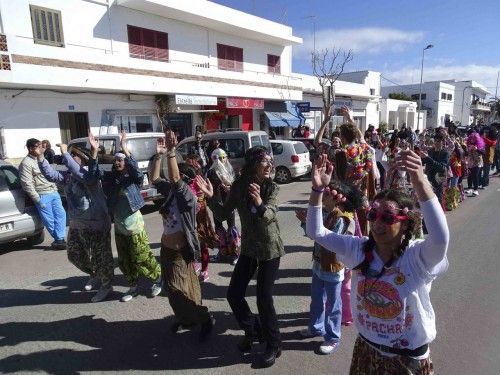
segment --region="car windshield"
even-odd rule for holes
[[[157,138],[139,138],[137,139],[129,139],[127,142],[127,146],[129,150],[135,159],[139,161],[149,160],[156,152],[156,148]]]

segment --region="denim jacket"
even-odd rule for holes
[[[197,199],[189,186],[181,179],[174,183],[172,183],[164,179],[160,178],[152,182],[160,194],[166,197],[164,205],[168,205],[171,200],[175,197],[181,218],[182,227],[185,234],[189,249],[189,256],[190,260],[198,259],[200,255],[200,245],[197,232],[196,216],[197,206]]]
[[[143,184],[144,177],[143,173],[139,170],[137,162],[132,156],[125,158],[125,162],[128,168],[127,172],[123,174],[116,171],[113,168],[111,172],[106,174],[99,168],[97,159],[90,158],[89,163],[89,171],[88,175],[92,178],[98,178],[102,180],[104,191],[107,197],[107,201],[110,214],[113,214],[118,198],[120,190],[123,189],[128,201],[130,209],[130,215],[146,205],[140,191]]]
[[[64,186],[69,216],[69,224],[70,228],[85,229],[89,229],[97,231],[109,231],[111,224],[106,205],[106,201],[100,181],[91,176],[86,176],[88,171],[75,162],[69,153],[63,153],[63,162],[69,171],[61,172],[54,169],[46,159],[38,163],[42,174],[50,181]]]

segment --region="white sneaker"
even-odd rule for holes
[[[101,287],[94,297],[91,300],[92,303],[100,302],[106,299],[107,297],[113,290],[112,286],[101,286]]]
[[[200,271],[199,280],[201,282],[207,282],[209,279],[208,271],[202,271],[201,273]]]
[[[122,296],[121,301],[123,302],[127,302],[131,300],[138,295],[138,286],[131,286],[128,291]]]
[[[476,190],[474,190],[472,194],[474,196],[478,196],[479,194],[480,193]]]
[[[234,266],[237,264],[239,257],[235,257],[232,261],[231,264]]]
[[[302,329],[300,332],[301,337],[306,338],[310,338],[314,337],[321,336],[321,333],[319,332],[310,332],[312,331],[308,328],[304,328],[306,329]]]
[[[154,297],[158,296],[161,293],[162,289],[162,283],[161,278],[160,280],[154,283],[151,288],[151,296]]]
[[[86,284],[85,283],[84,290],[86,291],[90,291],[98,284],[99,280],[97,277],[90,277]]]
[[[329,354],[336,350],[339,346],[339,342],[331,341],[333,340],[326,340],[320,345],[319,350],[322,354]]]

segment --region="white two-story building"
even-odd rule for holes
[[[427,127],[433,127],[444,126],[446,122],[454,120],[455,88],[452,84],[439,81],[425,82],[422,85],[422,94],[421,98],[422,104],[422,109],[427,111],[427,116],[426,121]],[[410,85],[386,86],[382,87],[382,95],[385,99],[392,93],[403,93],[410,97],[418,102],[420,89],[420,84],[408,84]],[[418,128],[422,129],[423,127],[420,123]]]
[[[19,158],[26,154],[24,145],[27,138],[48,139],[53,144],[86,135],[89,127],[96,133],[124,129],[128,131],[160,131],[157,113],[170,113],[163,119],[182,136],[191,135],[198,124],[206,128],[235,127],[246,129],[259,128],[262,113],[276,104],[302,100],[302,83],[299,77],[292,75],[292,46],[303,41],[294,35],[290,27],[204,0],[179,1],[163,0],[0,0],[0,131],[3,136],[2,154],[9,158]]]
[[[450,84],[455,87],[454,116],[454,120],[464,125],[469,125],[477,122],[481,119],[487,118],[491,110],[490,106],[487,103],[486,96],[491,94],[486,87],[472,80],[464,81],[448,80],[450,81],[443,81]]]

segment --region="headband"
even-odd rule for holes
[[[124,153],[118,152],[116,153],[115,153],[114,157],[115,159],[119,158],[124,159],[126,158],[126,155]]]

